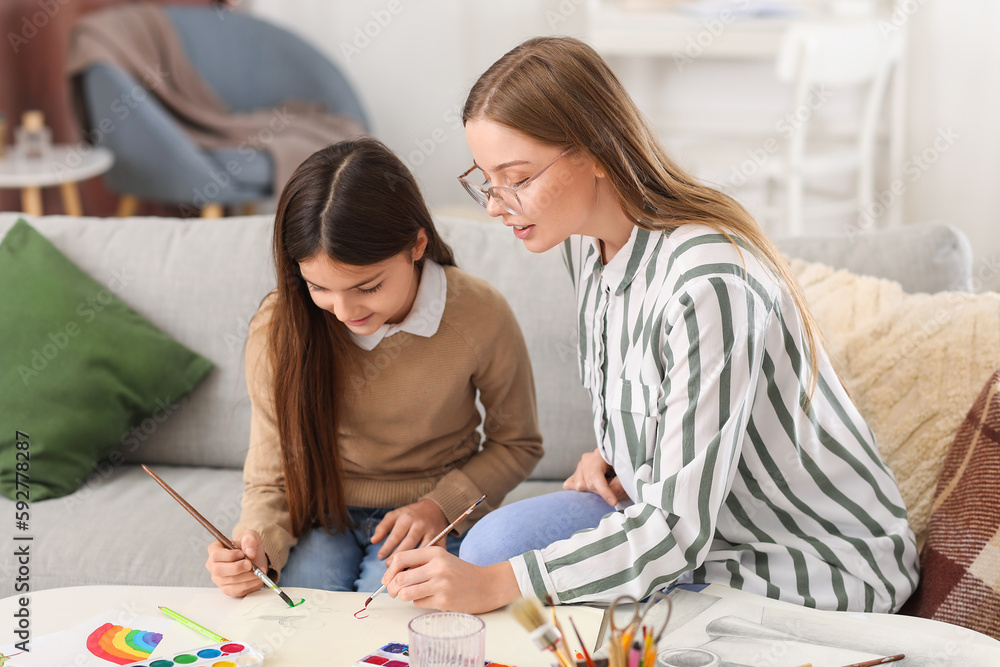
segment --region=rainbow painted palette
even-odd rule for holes
[[[162,657],[142,662],[131,663],[128,667],[262,667],[264,663],[263,655],[251,646],[240,642],[227,641],[219,644],[215,644],[181,652],[169,657]]]

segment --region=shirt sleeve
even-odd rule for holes
[[[426,496],[442,507],[449,521],[454,520],[485,493],[486,499],[473,518],[498,507],[509,492],[528,477],[543,454],[542,439],[538,423],[536,398],[531,364],[524,338],[515,316],[506,300],[492,288],[488,288],[488,298],[478,306],[483,312],[482,321],[475,331],[475,339],[469,341],[476,353],[478,363],[471,380],[478,391],[480,401],[485,411],[483,423],[484,439],[480,449],[463,466],[444,475],[434,489]],[[470,521],[455,528],[460,534],[471,525]]]
[[[623,593],[641,599],[700,565],[708,555],[720,511],[732,487],[757,386],[767,320],[772,316],[768,301],[755,292],[743,278],[731,274],[693,277],[665,300],[661,327],[643,352],[657,356],[663,372],[658,386],[649,386],[648,410],[644,412],[633,391],[617,405],[607,404],[610,429],[615,429],[616,453],[605,452],[617,468],[629,459],[634,481],[627,489],[635,504],[605,517],[594,530],[579,532],[542,550],[529,552],[510,560],[522,592],[540,597],[551,594],[559,603],[607,601]],[[644,430],[649,419],[655,420],[655,428]],[[646,442],[645,432],[655,434]]]
[[[269,326],[272,301],[263,305],[251,324],[247,340],[245,357],[247,386],[252,407],[250,442],[243,473],[244,483],[240,518],[233,530],[234,537],[249,529],[256,530],[260,535],[272,569],[279,573],[286,563],[290,549],[298,542],[292,529],[286,494],[284,474],[272,390],[272,372],[267,347]]]

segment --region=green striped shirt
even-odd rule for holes
[[[578,296],[580,372],[591,397],[599,450],[618,475],[629,498],[595,528],[510,560],[523,593],[552,596],[561,603],[607,601],[625,593],[639,598],[673,583],[719,583],[807,606],[838,610],[896,611],[917,584],[917,549],[895,478],[878,453],[873,433],[846,393],[824,352],[819,351],[819,377],[809,401],[811,372],[801,317],[783,283],[744,248],[739,250],[724,236],[704,226],[686,225],[666,234],[635,228],[629,242],[603,267],[595,238],[574,236],[564,243],[564,255]]]

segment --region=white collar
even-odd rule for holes
[[[402,322],[393,324],[385,323],[372,334],[362,335],[349,331],[352,340],[361,348],[371,351],[385,338],[401,331],[429,338],[437,332],[445,306],[447,291],[447,282],[444,269],[428,257],[423,263],[418,290],[410,311]]]

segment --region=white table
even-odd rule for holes
[[[43,215],[41,187],[60,186],[66,215],[82,216],[82,208],[76,183],[106,172],[114,162],[113,154],[106,148],[80,144],[76,145],[54,145],[47,156],[39,158],[25,158],[19,155],[13,147],[8,147],[0,161],[0,188],[17,188],[21,190],[23,212],[37,216]]]
[[[44,590],[30,594],[29,610],[32,638],[67,629],[107,611],[110,623],[143,630],[141,618],[162,615],[156,606],[164,605],[230,640],[268,646],[273,651],[265,657],[264,667],[300,667],[311,664],[326,664],[346,667],[390,642],[408,643],[408,622],[426,611],[382,594],[370,604],[368,619],[355,619],[353,613],[362,607],[368,593],[335,593],[308,589],[284,588],[292,599],[306,598],[304,605],[290,610],[270,589],[262,589],[243,599],[229,598],[214,588],[110,586],[87,586]],[[551,661],[533,645],[527,633],[505,610],[481,615],[486,624],[486,658],[521,667],[550,667]],[[210,639],[172,620],[151,659],[217,643]],[[559,609],[559,617],[568,631],[570,615],[588,641],[596,638],[603,612],[597,609],[567,606]],[[20,607],[16,596],[0,599],[0,646],[15,642],[12,618]],[[84,650],[65,663],[81,667],[109,665]],[[43,662],[19,661],[16,655],[5,667],[44,665],[54,667]]]
[[[106,611],[112,623],[138,629],[148,616],[163,618],[156,605],[167,606],[228,639],[271,647],[264,667],[298,667],[314,663],[347,666],[389,642],[408,643],[407,623],[425,611],[383,595],[371,603],[369,619],[356,620],[352,613],[362,606],[367,593],[340,593],[290,588],[284,589],[293,599],[306,598],[306,604],[289,610],[271,590],[265,588],[241,600],[230,598],[213,588],[88,586],[45,590],[32,593],[28,605],[32,638],[68,629]],[[809,662],[815,667],[834,667],[902,652],[909,656],[893,666],[942,665],[1000,665],[1000,642],[964,628],[928,620],[895,615],[816,611],[719,586],[709,586],[703,593],[674,592],[675,609],[660,649],[695,649],[720,655],[723,664],[794,666]],[[481,615],[486,624],[486,658],[518,667],[549,667],[554,661],[534,647],[525,631],[505,610]],[[159,657],[216,643],[201,634],[168,620],[163,639],[151,657]],[[595,608],[566,606],[557,608],[561,625],[571,634],[568,618],[572,618],[591,648],[598,635],[603,612]],[[0,599],[0,646],[14,642],[15,613],[21,608],[17,597]],[[85,652],[61,664],[107,666]],[[5,667],[52,665],[14,657]]]

